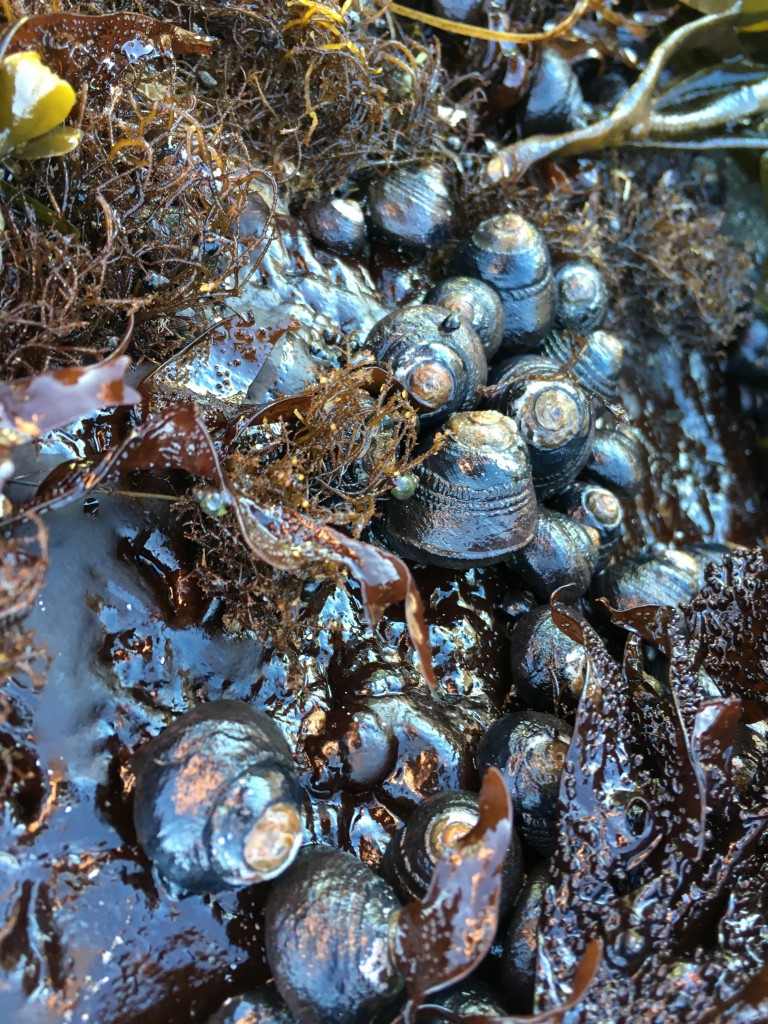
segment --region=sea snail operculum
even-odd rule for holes
[[[512,802],[514,819],[525,841],[535,850],[545,856],[549,855],[554,847],[558,810],[558,796],[561,776],[571,738],[570,725],[553,715],[531,711],[520,711],[508,714],[497,720],[484,734],[477,749],[478,771],[482,774],[491,766],[500,769]]]
[[[386,848],[382,862],[382,871],[403,903],[423,898],[428,889],[438,860],[456,849],[461,840],[474,828],[480,817],[478,794],[463,790],[451,790],[434,794],[420,803],[404,825],[399,828]],[[521,887],[523,879],[523,859],[522,848],[517,834],[514,830],[503,868],[500,912],[502,916],[510,909]]]
[[[310,235],[317,242],[326,248],[343,256],[353,255],[361,249],[366,239],[365,220],[361,205],[354,200],[332,197],[319,200],[311,204],[304,212],[303,217]]]
[[[279,993],[301,1024],[367,1024],[399,997],[403,982],[390,957],[390,931],[400,904],[391,888],[353,855],[325,846],[306,847],[292,867],[272,887],[265,910],[265,934],[267,958]]]
[[[477,411],[453,415],[445,430],[446,440],[441,449],[426,459],[415,470],[420,484],[409,500],[387,502],[386,536],[396,551],[417,560],[438,565],[463,568],[499,562],[529,542],[534,533],[538,513],[528,454],[515,422],[495,411]]]
[[[458,316],[440,307],[425,304],[396,310],[378,321],[370,332],[366,342],[381,365],[391,366],[393,374],[426,409],[421,418],[422,422],[432,423],[452,413],[475,404],[478,389],[487,381],[487,361],[480,341],[469,325]]]
[[[160,873],[171,882],[191,892],[208,892],[270,880],[288,867],[297,854],[303,835],[299,784],[288,746],[278,728],[264,713],[241,701],[222,700],[203,704],[182,715],[136,752],[135,765],[134,821],[139,842]]]
[[[554,332],[544,341],[543,352],[557,364],[565,365],[570,373],[589,392],[608,404],[616,402],[618,395],[618,386],[624,355],[624,345],[616,335],[602,330],[595,330],[584,337],[564,332]]]
[[[507,212],[482,221],[469,238],[458,249],[451,264],[451,273],[478,277],[499,291],[504,311],[504,332],[502,350],[511,355],[531,351],[552,328],[555,314],[555,289],[549,254],[543,236],[534,226],[516,213]]]
[[[429,164],[421,167],[396,169],[386,176],[372,183],[367,193],[367,208],[371,235],[381,241],[419,251],[428,251],[438,248],[448,237],[453,222],[454,214],[445,173],[440,166]]]
[[[582,335],[600,327],[607,311],[609,297],[604,277],[598,268],[586,261],[569,261],[560,265],[555,272],[555,281],[557,297],[557,305],[555,323],[561,329]]]
[[[594,427],[591,400],[575,383],[565,378],[555,363],[538,355],[521,357],[511,362],[497,383],[505,388],[498,405],[518,424],[521,436],[528,447],[535,488],[539,498],[545,498],[560,491],[577,476],[586,463],[590,453]]]
[[[494,357],[501,346],[504,324],[504,316],[503,307],[498,293],[493,287],[476,278],[468,277],[451,277],[440,282],[425,295],[424,303],[439,306],[456,313],[466,321],[476,333],[482,344],[488,361]]]

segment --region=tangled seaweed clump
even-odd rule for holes
[[[98,6],[19,0],[4,5],[3,68],[38,74],[57,98],[33,131],[1,106],[0,465],[3,534],[0,538],[0,1019],[48,1024],[88,1017],[106,1024],[236,1020],[233,996],[305,1022],[369,1019],[346,995],[349,977],[389,974],[378,1020],[587,1024],[647,1020],[761,1024],[768,1018],[768,760],[765,482],[756,452],[765,429],[765,395],[729,376],[728,359],[749,322],[764,253],[726,235],[718,165],[664,150],[674,123],[693,151],[729,140],[744,150],[765,143],[764,64],[720,59],[700,44],[708,27],[748,53],[751,14],[648,9],[640,2],[473,4],[459,33],[438,1],[423,10],[366,0],[206,4],[156,0],[130,12],[117,0]],[[462,306],[478,289],[445,308],[422,303],[482,221],[536,243],[535,285],[542,295],[541,330],[488,359]],[[431,798],[456,791],[477,816],[440,824],[424,898],[400,890],[388,854]],[[595,331],[553,333],[555,269],[586,260],[602,289]],[[396,172],[403,207],[440,193],[434,244],[375,225],[370,204]],[[355,200],[360,241],[347,259],[306,229],[306,210],[334,199]],[[518,547],[467,557],[476,522],[505,514],[524,493],[526,532]],[[554,135],[534,134],[531,88],[550,64],[565,74],[568,104],[550,103]],[[424,333],[402,366],[381,339],[405,308]],[[381,901],[384,940],[361,966],[375,914],[338,880],[349,877]],[[578,454],[551,473],[543,457],[572,427],[579,409]],[[153,753],[171,739],[184,753],[161,783]],[[338,913],[289,903],[316,883]],[[185,858],[207,866],[199,891],[180,891]],[[326,955],[329,935],[351,959],[344,977]],[[232,751],[266,743],[251,774]],[[244,867],[266,866],[264,884],[238,886]],[[689,43],[685,62],[670,86],[662,73]],[[491,734],[507,744],[484,775]],[[418,520],[430,543],[397,538]],[[301,988],[309,974],[321,982],[308,1004]],[[155,847],[151,822],[172,822]],[[541,679],[522,677],[538,659]]]

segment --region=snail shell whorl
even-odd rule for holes
[[[463,567],[499,562],[529,541],[534,532],[538,513],[528,454],[515,423],[498,412],[486,410],[454,415],[447,424],[445,445],[416,468],[419,485],[413,497],[405,501],[389,501],[387,507],[386,533],[394,548],[409,557],[437,565]]]
[[[494,357],[501,346],[504,326],[504,315],[502,303],[498,293],[493,287],[475,278],[467,277],[451,277],[440,282],[425,295],[424,303],[439,306],[456,313],[472,327],[482,343],[488,362]]]
[[[469,325],[441,307],[424,304],[394,311],[377,322],[369,334],[366,343],[373,351],[379,364],[391,366],[394,375],[428,411],[421,414],[421,422],[432,422],[475,403],[478,389],[487,381],[487,361],[480,341]]]
[[[278,991],[301,1024],[367,1024],[399,995],[403,983],[390,958],[390,931],[393,915],[400,905],[393,891],[363,863],[350,854],[327,847],[305,848],[291,869],[273,885],[266,905],[265,920],[266,953]]]
[[[531,351],[552,328],[555,314],[555,288],[549,254],[543,236],[534,226],[516,213],[506,212],[483,221],[457,251],[451,265],[453,274],[475,276],[498,289],[504,310],[504,334],[502,348],[508,355]]]
[[[303,837],[299,784],[289,749],[278,727],[264,714],[242,701],[220,700],[201,705],[184,714],[138,751],[135,761],[134,819],[138,840],[163,876],[190,892],[207,892],[269,880],[285,870],[296,856]]]
[[[561,332],[555,332],[546,339],[543,346],[544,354],[558,364],[567,364],[570,373],[590,392],[608,404],[617,401],[619,380],[624,357],[624,345],[616,335],[602,330],[595,330],[584,338]]]

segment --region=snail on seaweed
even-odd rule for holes
[[[556,134],[584,125],[584,99],[578,79],[568,62],[555,47],[544,47],[540,54],[539,63],[533,74],[530,89],[525,102],[522,123],[524,135],[545,134]]]
[[[668,548],[662,551],[642,553],[630,556],[615,562],[595,578],[593,588],[596,596],[605,599],[610,607],[622,610],[650,605],[673,606],[687,605],[697,593],[702,583],[699,564],[694,556],[679,549]]]
[[[514,819],[524,840],[541,855],[548,856],[554,847],[557,820],[560,779],[571,736],[571,729],[566,722],[550,714],[532,711],[520,711],[508,714],[497,720],[484,734],[477,749],[477,762],[480,773],[494,766],[501,772],[512,803]]]
[[[208,892],[260,882],[276,877],[292,863],[303,840],[300,788],[289,749],[278,727],[264,714],[242,701],[222,700],[201,704],[181,716],[137,752],[135,759],[134,821],[139,842],[162,876],[187,891]]]
[[[480,341],[470,326],[454,312],[448,312],[441,307],[424,304],[394,311],[375,323],[366,341],[380,364],[390,366],[394,375],[425,408],[421,418],[423,422],[432,422],[475,404],[478,390],[487,381],[487,361]]]
[[[391,958],[390,937],[400,903],[390,887],[354,856],[326,846],[306,847],[290,870],[273,884],[266,904],[265,931],[267,957],[279,993],[301,1024],[367,1024],[390,1005],[394,1007],[404,983]]]
[[[538,498],[545,498],[560,491],[578,475],[589,458],[594,428],[591,401],[576,383],[564,378],[555,362],[537,355],[520,357],[510,362],[497,381],[497,387],[504,387],[499,403],[505,413],[515,420],[528,449],[535,488]]]
[[[370,234],[381,241],[419,251],[428,251],[439,247],[447,238],[453,222],[454,212],[444,171],[437,165],[429,164],[421,167],[396,169],[386,176],[372,183],[367,192],[367,206]]]
[[[420,483],[412,497],[404,501],[389,501],[387,507],[386,536],[396,550],[417,560],[444,566],[469,567],[499,562],[530,542],[535,530],[538,513],[528,453],[514,421],[498,412],[488,410],[457,414],[446,424],[444,445],[414,469]]]
[[[482,343],[488,362],[494,357],[501,346],[504,327],[504,316],[503,307],[497,291],[492,287],[479,279],[470,277],[452,277],[443,280],[427,292],[424,299],[425,303],[442,307],[459,315],[472,327]]]
[[[504,310],[504,329],[502,352],[512,355],[531,351],[552,330],[555,314],[555,288],[548,249],[542,235],[532,224],[516,213],[506,212],[490,218],[480,223],[469,238],[458,249],[451,264],[452,274],[478,277],[498,290]]]
[[[597,267],[587,261],[569,261],[560,265],[555,272],[555,283],[557,295],[557,305],[555,323],[558,328],[582,335],[600,327],[606,314],[608,302],[608,292],[603,275]]]
[[[421,802],[415,809],[405,824],[398,829],[385,850],[381,870],[402,902],[422,898],[427,891],[438,859],[457,847],[458,842],[474,828],[480,816],[478,794],[462,790],[450,790],[434,794]],[[523,861],[522,848],[517,834],[514,830],[503,868],[500,915],[510,909],[521,887],[523,879]]]

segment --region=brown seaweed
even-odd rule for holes
[[[238,490],[223,467],[216,446],[199,414],[192,405],[178,407],[146,421],[131,435],[92,466],[61,465],[43,481],[34,500],[27,506],[35,511],[55,507],[83,496],[108,479],[124,480],[134,470],[148,470],[158,474],[181,469],[216,486],[222,511],[231,510],[242,540],[256,558],[282,570],[324,575],[330,566],[346,569],[360,585],[363,604],[371,624],[377,623],[387,605],[404,601],[407,624],[422,674],[431,686],[436,686],[421,599],[408,568],[399,558],[385,551],[347,537],[327,525],[321,524],[285,505],[262,506]]]

